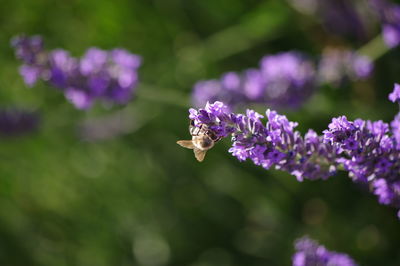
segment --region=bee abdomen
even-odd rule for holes
[[[213,147],[214,143],[210,138],[206,136],[201,136],[203,137],[193,137],[192,143],[198,148],[202,150],[207,150]]]

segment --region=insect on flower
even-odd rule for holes
[[[215,144],[217,142],[222,138],[218,136],[210,129],[209,129],[207,125],[203,124],[199,126],[195,126],[194,119],[190,121],[189,131],[192,137],[192,140],[180,140],[176,143],[185,148],[192,149],[194,150],[194,154],[196,159],[201,163],[204,159],[207,151],[212,148]]]

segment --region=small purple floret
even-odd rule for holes
[[[389,94],[389,100],[393,102],[399,102],[400,104],[400,86],[399,84],[395,84],[393,92]]]
[[[383,37],[386,44],[389,48],[393,48],[399,45],[400,43],[400,26],[396,27],[397,26],[388,24],[383,26]]]

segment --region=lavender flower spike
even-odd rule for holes
[[[324,51],[319,62],[318,73],[319,83],[328,83],[336,86],[337,87],[341,85],[345,80],[350,80],[354,81],[359,80],[365,80],[371,75],[373,71],[374,65],[371,59],[366,56],[360,55],[356,51],[346,50],[341,50],[333,48],[329,48],[324,50]]]
[[[352,258],[347,255],[343,253],[339,253],[327,250],[324,246],[320,245],[315,241],[307,237],[303,237],[303,238],[296,240],[295,245],[296,252],[292,258],[293,266],[353,266],[357,265]]]
[[[315,16],[321,22],[325,29],[331,33],[344,37],[355,39],[360,41],[364,41],[368,38],[370,31],[370,23],[373,18],[369,13],[373,13],[368,8],[368,2],[364,0],[354,0],[350,1],[346,0],[287,0],[291,5],[300,12]]]
[[[44,49],[42,41],[40,37],[35,37],[17,36],[12,41],[12,45],[15,49],[17,58],[21,60],[23,64],[20,69],[20,73],[23,77],[25,82],[28,86],[33,86],[39,78],[52,86],[60,89],[68,100],[74,104],[77,109],[86,109],[91,107],[95,100],[105,100],[106,102],[118,104],[126,104],[133,96],[138,80],[137,70],[141,63],[141,58],[122,49],[115,49],[107,51],[96,48],[89,48],[82,58],[75,58],[69,55],[67,51],[59,49],[48,51]]]
[[[219,138],[231,136],[233,144],[229,151],[241,161],[248,159],[252,160],[254,164],[259,165],[267,169],[274,167],[294,175],[298,181],[321,179],[326,179],[335,174],[337,169],[342,169],[348,172],[350,177],[354,182],[367,184],[378,198],[379,203],[386,205],[391,205],[400,209],[400,112],[395,118],[390,125],[381,121],[358,120],[350,121],[344,116],[333,118],[327,129],[323,132],[323,136],[319,136],[315,131],[309,130],[303,137],[300,132],[295,130],[297,123],[289,121],[286,117],[271,110],[266,111],[267,123],[261,122],[262,115],[252,110],[247,110],[246,115],[231,113],[226,105],[220,102],[216,102],[212,104],[207,103],[204,109],[190,109],[189,117],[197,127],[205,126]],[[393,97],[397,100],[397,86]]]
[[[38,129],[40,122],[40,115],[36,112],[22,109],[13,107],[14,108],[0,108],[0,137],[15,137],[34,132]]]
[[[274,166],[277,169],[286,171],[296,176],[299,181],[306,179],[325,179],[333,175],[336,171],[336,148],[329,144],[323,142],[323,139],[311,130],[303,138],[299,132],[294,130],[298,123],[291,122],[285,117],[272,110],[267,110],[266,115],[268,122],[264,125],[260,119],[264,117],[253,110],[247,110],[246,115],[230,113],[228,107],[219,101],[212,104],[207,103],[205,109],[190,109],[190,119],[194,120],[195,126],[205,125],[219,137],[225,137],[232,135],[233,146],[228,151],[241,161],[250,159],[256,164],[268,169]]]
[[[384,0],[371,0],[374,9],[378,11],[379,16],[382,23],[382,30],[383,38],[385,43],[389,48],[393,48],[400,45],[400,5]]]
[[[307,57],[300,53],[296,52],[285,52],[274,55],[267,55],[261,59],[259,68],[250,69],[246,70],[241,73],[230,72],[223,74],[221,78],[217,80],[211,80],[201,81],[195,84],[192,97],[193,103],[196,107],[204,106],[207,102],[222,101],[228,106],[233,109],[238,106],[256,103],[267,104],[274,107],[297,108],[301,106],[312,93],[315,87],[316,76],[314,64]]]

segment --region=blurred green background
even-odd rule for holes
[[[39,0],[9,1],[1,0],[0,5],[0,103],[2,107],[15,106],[37,109],[43,117],[39,131],[27,136],[0,139],[0,266],[46,265],[143,266],[185,265],[196,266],[229,266],[290,265],[294,240],[306,233],[330,249],[348,253],[362,265],[400,265],[400,224],[392,208],[380,205],[372,194],[354,184],[343,172],[327,181],[297,182],[293,176],[279,171],[266,171],[250,162],[241,163],[227,153],[230,143],[227,139],[216,146],[201,164],[194,160],[193,153],[176,145],[176,140],[189,138],[187,117],[191,87],[197,80],[215,78],[227,71],[256,67],[262,55],[289,50],[299,50],[317,57],[325,46],[338,41],[357,49],[359,45],[329,34],[315,19],[298,13],[284,1],[230,0],[77,0],[61,1]],[[78,57],[91,45],[106,49],[121,47],[144,57],[137,97],[126,107],[109,108],[99,105],[89,111],[77,111],[64,98],[62,94],[42,84],[27,89],[17,71],[19,64],[9,46],[10,37],[21,33],[42,35],[48,49],[65,48]],[[400,74],[400,50],[394,50],[377,59],[375,75],[366,82],[349,84],[338,89],[322,87],[305,107],[295,112],[281,111],[291,119],[299,121],[302,133],[311,127],[320,132],[327,126],[333,116],[344,114],[348,117],[390,121],[397,111],[396,106],[388,103],[387,96]],[[82,128],[93,123],[100,127],[100,137],[88,140]],[[108,128],[108,121],[114,121],[124,129],[118,134]]]

